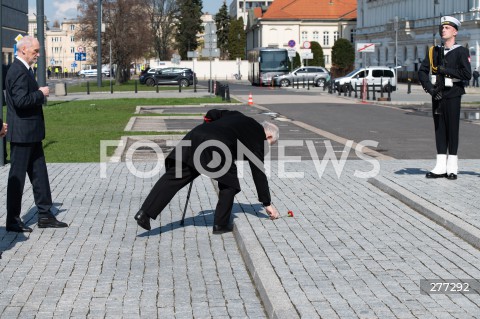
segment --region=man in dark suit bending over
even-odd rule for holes
[[[17,44],[17,56],[8,71],[5,82],[6,87],[7,117],[8,128],[7,139],[10,143],[10,159],[11,165],[9,173],[7,191],[7,216],[6,227],[7,231],[22,232],[29,232],[33,230],[24,224],[20,217],[22,196],[27,173],[33,188],[35,203],[38,209],[38,228],[56,228],[67,227],[68,225],[57,220],[50,210],[52,206],[52,200],[48,175],[42,143],[45,136],[45,126],[42,105],[49,94],[49,87],[39,87],[34,77],[31,66],[37,62],[40,46],[38,40],[30,36],[25,36]]]
[[[138,225],[147,230],[151,230],[150,219],[155,219],[168,204],[178,191],[201,174],[206,175],[218,181],[219,193],[219,199],[215,211],[213,234],[219,234],[231,231],[232,227],[229,223],[234,197],[240,190],[235,161],[245,159],[249,162],[259,200],[264,206],[271,219],[275,219],[279,217],[278,211],[271,203],[270,193],[267,178],[264,172],[264,156],[265,143],[274,144],[278,139],[279,134],[278,127],[268,122],[259,123],[252,118],[248,117],[237,111],[219,110],[214,109],[207,112],[204,123],[196,127],[187,134],[181,142],[167,157],[165,161],[166,171],[153,188],[145,200],[139,212],[135,215]],[[237,158],[239,154],[241,158]]]

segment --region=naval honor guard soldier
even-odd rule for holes
[[[471,79],[471,72],[470,57],[468,49],[456,43],[456,37],[461,23],[456,18],[449,16],[443,16],[438,30],[442,39],[442,44],[430,48],[419,69],[419,79],[425,91],[432,95],[432,110],[434,122],[437,155],[435,167],[426,174],[426,178],[446,178],[452,180],[457,179],[458,169],[458,159],[457,155],[459,136],[461,97],[465,93],[464,82]]]

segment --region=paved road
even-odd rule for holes
[[[428,160],[383,160],[373,157],[342,162],[305,160],[298,162],[272,161],[269,170],[273,200],[283,217],[271,222],[257,201],[250,172],[247,168],[241,181],[242,192],[237,195],[234,209],[234,233],[214,236],[211,232],[216,196],[215,186],[208,178],[199,178],[195,182],[187,212],[186,227],[180,227],[179,222],[185,202],[186,189],[179,192],[148,233],[138,228],[132,217],[158,177],[140,178],[137,173],[153,171],[157,162],[135,162],[136,171],[125,163],[107,163],[103,178],[101,164],[48,164],[58,218],[71,224],[67,229],[41,229],[37,228],[31,188],[27,183],[23,205],[23,218],[35,230],[27,235],[8,233],[0,226],[2,258],[0,262],[0,317],[5,318],[66,318],[122,318],[464,318],[477,318],[480,307],[480,293],[421,294],[420,279],[480,279],[480,226],[478,194],[479,160],[460,160],[460,172],[458,181],[426,180],[423,176],[433,163]],[[9,165],[0,169],[0,178],[6,181]],[[6,183],[0,186],[0,201],[5,202]],[[291,126],[281,126],[281,135],[290,133]],[[5,212],[0,212],[1,225],[5,223]],[[294,211],[294,217],[287,217],[287,210]],[[250,107],[231,105],[233,109]]]

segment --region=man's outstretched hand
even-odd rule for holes
[[[279,214],[277,210],[273,205],[270,205],[265,207],[266,211],[269,216],[271,220],[274,220],[279,218]]]

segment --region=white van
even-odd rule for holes
[[[383,86],[384,92],[395,91],[397,82],[396,77],[396,73],[394,69],[386,66],[372,66],[365,68],[361,68],[354,70],[345,76],[344,77],[336,78],[334,81],[335,87],[337,90],[344,91],[350,87],[352,90],[355,89],[355,84],[357,84],[357,88],[362,85],[365,78],[369,86],[375,84],[379,88],[376,90],[380,91],[380,88]]]

